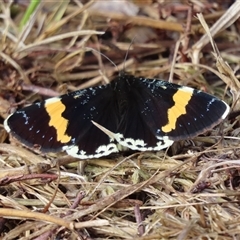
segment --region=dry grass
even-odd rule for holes
[[[168,150],[155,153],[137,153],[127,156],[120,155],[107,158],[84,161],[75,161],[64,153],[44,155],[35,153],[25,148],[8,135],[0,124],[0,205],[0,239],[92,239],[240,239],[239,176],[240,153],[239,142],[239,94],[240,90],[238,78],[239,68],[239,47],[238,20],[240,8],[237,0],[232,10],[227,8],[228,4],[223,1],[213,4],[196,0],[192,10],[183,0],[178,4],[165,1],[160,8],[154,8],[152,1],[134,1],[135,5],[126,7],[126,1],[110,1],[112,6],[121,3],[121,7],[117,7],[117,13],[97,12],[105,5],[109,8],[109,1],[99,1],[100,5],[94,9],[94,1],[81,5],[78,0],[70,2],[66,1],[51,2],[45,1],[37,5],[31,16],[23,16],[27,11],[23,1],[16,5],[1,1],[0,6],[1,10],[0,91],[0,114],[2,123],[9,113],[32,102],[78,89],[105,83],[111,80],[122,67],[129,73],[139,76],[154,77],[173,81],[180,84],[194,87],[213,94],[229,103],[232,107],[232,112],[227,120],[209,132],[192,140],[176,143]],[[205,37],[204,24],[194,17],[201,11],[208,26],[214,26]],[[92,48],[102,52],[116,64],[117,68]],[[106,31],[112,34],[111,38],[101,36]],[[123,63],[125,54],[129,49],[128,60]],[[143,15],[138,15],[136,6],[140,7]],[[130,42],[134,37],[134,42],[130,47]],[[159,12],[162,20],[158,22]],[[214,40],[210,43],[211,35]]]

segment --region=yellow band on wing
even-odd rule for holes
[[[66,134],[67,124],[68,126],[68,120],[62,117],[62,113],[64,112],[66,108],[64,104],[58,99],[60,98],[53,98],[51,99],[46,101],[45,105],[45,109],[50,117],[49,126],[51,126],[55,128],[57,135],[57,140],[62,143],[66,143],[70,141],[71,139],[71,137]]]
[[[182,115],[186,114],[186,107],[188,104],[193,94],[193,90],[192,89],[187,87],[182,87],[184,88],[180,88],[175,94],[174,93],[173,100],[175,104],[169,109],[168,110],[168,123],[164,126],[162,127],[162,131],[166,133],[170,132],[176,128],[176,123],[178,118]]]

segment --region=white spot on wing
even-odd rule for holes
[[[229,113],[230,112],[230,108],[228,104],[226,104],[223,100],[222,102],[226,105],[226,109],[222,116],[222,119],[225,119]]]
[[[87,154],[84,150],[80,150],[78,146],[63,147],[63,151],[64,150],[70,155],[76,158],[82,159],[97,158],[104,156],[107,156],[113,153],[115,153],[119,151],[116,144],[112,143],[111,143],[107,145],[102,145],[97,148],[95,152],[96,153],[91,154]]]
[[[62,99],[58,97],[52,97],[54,98],[50,98],[45,101],[44,104],[49,104],[53,103],[58,102]]]
[[[194,91],[194,89],[186,86],[182,86],[178,89],[184,90],[182,91],[188,92],[192,94]]]
[[[12,115],[13,114],[9,115],[5,120],[4,123],[4,127],[7,132],[10,132],[11,130],[8,124],[8,120]]]
[[[162,138],[155,137],[160,140],[157,144],[156,146],[148,147],[147,148],[147,143],[144,142],[144,140],[140,139],[124,138],[124,136],[122,134],[118,133],[114,135],[116,140],[119,144],[132,150],[145,151],[158,151],[168,147],[172,145],[174,141],[171,140],[167,137],[160,137]]]

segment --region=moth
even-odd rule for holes
[[[30,147],[37,146],[44,152],[50,152],[65,151],[71,156],[82,159],[97,158],[119,152],[123,146],[133,150],[144,151],[157,151],[168,147],[175,141],[192,138],[212,128],[226,118],[230,109],[228,105],[223,101],[213,96],[201,91],[188,87],[179,85],[156,79],[151,79],[121,74],[108,84],[100,86],[88,88],[63,95],[59,97],[54,97],[40,103],[37,103],[17,111],[8,117],[4,123],[5,129],[24,144]]]

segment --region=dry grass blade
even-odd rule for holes
[[[69,32],[64,34],[58,35],[51,37],[48,38],[32,44],[27,45],[29,46],[23,47],[21,48],[16,50],[17,52],[28,51],[34,48],[44,45],[54,42],[56,42],[60,40],[62,40],[66,38],[74,37],[78,36],[77,37],[85,35],[103,34],[105,32],[101,32],[89,30],[80,30],[82,31],[77,31]]]
[[[33,219],[50,222],[67,228],[71,230],[73,230],[74,226],[72,222],[69,222],[60,218],[53,217],[45,214],[34,212],[18,210],[14,209],[2,208],[0,210],[0,214],[2,217],[9,218],[7,217],[22,218],[24,219],[28,218]]]
[[[216,22],[211,28],[209,31],[209,33],[204,34],[199,40],[198,42],[193,45],[192,49],[199,52],[205,45],[209,43],[210,39],[209,38],[209,34],[213,37],[218,33],[224,30],[231,25],[238,19],[239,19],[240,13],[240,3],[239,1],[235,1],[231,6]],[[197,55],[194,61],[196,64],[196,62],[199,58],[198,59]],[[206,30],[204,26],[203,26],[205,30]],[[197,54],[192,54],[195,55]]]
[[[93,16],[97,16],[110,18],[116,20],[125,21],[132,24],[137,25],[149,27],[153,27],[154,28],[168,30],[173,31],[177,31],[182,32],[183,30],[183,28],[181,24],[175,22],[171,22],[158,20],[151,19],[143,17],[136,16],[132,17],[120,14],[108,12],[108,13],[92,11],[90,11],[91,15]]]

